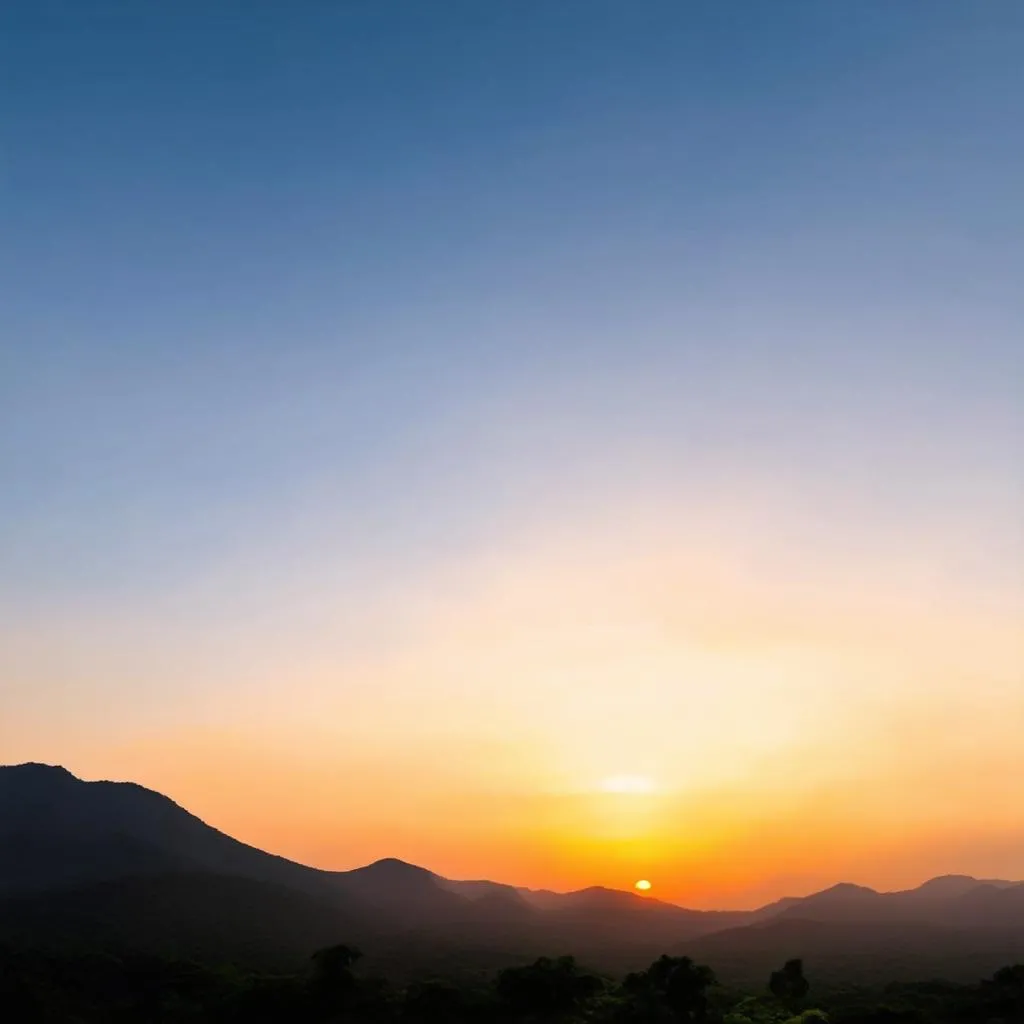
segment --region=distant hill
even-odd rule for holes
[[[992,974],[1003,964],[1024,961],[1024,923],[988,927],[954,928],[920,922],[829,922],[783,917],[761,924],[709,934],[673,948],[672,953],[682,953],[713,965],[718,977],[728,984],[747,985],[762,984],[783,958],[802,957],[807,975],[815,980],[815,988],[926,980],[939,977],[967,983]]]
[[[60,767],[28,764],[0,768],[0,938],[31,944],[141,949],[269,966],[295,962],[320,946],[342,941],[357,942],[384,959],[377,966],[409,975],[471,963],[482,970],[544,954],[570,953],[610,970],[639,967],[664,951],[688,952],[741,975],[796,955],[852,975],[887,957],[924,967],[954,954],[964,963],[1024,960],[1024,883],[946,875],[904,892],[884,893],[845,883],[806,897],[790,897],[750,912],[695,911],[632,893],[597,887],[566,893],[523,889],[488,880],[454,881],[391,857],[345,873],[314,869],[248,846],[214,829],[161,794],[130,783],[84,782]]]
[[[1024,884],[1005,881],[981,881],[963,876],[948,876],[931,880],[916,889],[881,893],[865,887],[848,884],[840,884],[818,893],[780,905],[767,919],[791,919],[836,923],[883,923],[916,922],[953,927],[986,927],[1024,922]]]

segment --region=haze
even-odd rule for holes
[[[558,889],[652,881],[654,895],[698,907],[749,906],[846,880],[882,888],[909,886],[938,873],[1024,878],[1024,646],[1024,490],[1021,401],[1024,324],[1024,7],[1015,2],[551,2],[50,4],[14,1],[0,15],[0,208],[0,762],[57,762],[86,778],[131,779],[166,793],[232,836],[306,863],[338,869],[393,855],[451,876]]]

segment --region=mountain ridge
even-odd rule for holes
[[[347,871],[328,871],[291,861],[232,839],[160,793],[132,783],[80,780],[62,767],[31,764],[0,768],[0,940],[82,943],[98,935],[112,948],[135,948],[140,944],[208,957],[218,948],[230,959],[293,962],[329,941],[353,941],[377,948],[402,949],[424,966],[471,951],[496,960],[570,951],[611,969],[641,965],[668,949],[738,949],[746,963],[760,962],[765,944],[783,940],[798,945],[825,928],[824,949],[860,949],[867,928],[885,948],[885,936],[912,935],[913,941],[949,949],[964,947],[945,937],[950,930],[979,935],[999,927],[999,949],[1017,942],[1024,957],[1024,883],[957,875],[939,876],[914,889],[886,893],[844,882],[804,897],[786,897],[751,911],[696,910],[627,891],[594,886],[564,893],[518,887],[495,881],[449,879],[423,867],[390,856]]]
[[[518,893],[528,901],[569,900],[576,902],[589,899],[675,909],[694,914],[764,915],[771,911],[787,913],[795,909],[807,910],[808,906],[891,898],[919,898],[939,892],[946,896],[961,897],[975,890],[1007,891],[1024,886],[1024,880],[992,879],[956,874],[935,876],[910,889],[881,890],[845,880],[802,896],[785,896],[760,906],[744,910],[697,909],[659,898],[599,885],[561,892],[548,889],[538,889],[485,879],[464,880],[447,878],[425,867],[389,855],[350,869],[326,869],[304,864],[237,840],[195,815],[166,795],[131,781],[83,780],[63,766],[36,762],[0,766],[0,839],[11,830],[11,822],[18,820],[5,796],[4,779],[12,777],[57,780],[63,785],[90,787],[115,787],[158,803],[189,819],[227,842],[233,850],[242,850],[322,877],[323,881],[378,877],[384,885],[406,887],[431,881],[450,892],[465,897],[470,891]],[[0,893],[3,889],[3,878],[0,874]]]

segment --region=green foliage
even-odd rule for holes
[[[815,1008],[806,1010],[802,1013],[789,1018],[784,1024],[829,1024],[829,1017],[827,1013],[820,1009]]]
[[[723,1024],[784,1024],[790,1017],[789,1012],[774,999],[768,999],[758,996],[749,996],[738,1001],[722,1016]]]
[[[793,1008],[793,999],[805,999],[808,989],[801,962],[789,960],[771,994],[736,993],[716,986],[713,971],[685,957],[664,957],[617,983],[584,970],[572,957],[545,958],[503,970],[481,989],[438,979],[418,981],[397,992],[385,982],[356,972],[361,955],[350,946],[332,946],[314,955],[306,972],[290,975],[257,974],[153,957],[93,955],[70,957],[0,947],[0,1021],[16,1024],[983,1024],[1024,1022],[1024,965],[1009,965],[975,986],[938,981],[887,986],[884,990],[838,993],[814,1007]]]

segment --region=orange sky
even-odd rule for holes
[[[41,703],[19,730],[3,734],[5,757],[61,760],[83,777],[131,778],[165,792],[212,824],[255,845],[314,865],[343,869],[383,856],[399,856],[454,877],[488,877],[536,887],[628,886],[650,877],[656,896],[695,906],[748,906],[844,880],[884,887],[909,886],[940,872],[1023,877],[1024,804],[1018,798],[1024,760],[1019,610],[1012,592],[937,589],[943,565],[914,560],[865,562],[856,551],[816,548],[811,561],[782,529],[755,541],[740,526],[683,512],[671,525],[638,511],[625,538],[610,526],[535,538],[355,606],[340,595],[336,620],[267,623],[257,631],[245,615],[196,650],[193,599],[203,615],[217,602],[216,586],[166,604],[160,616],[64,623],[58,645],[44,646],[54,623],[21,633],[20,654],[35,672],[89,674],[92,687],[126,694],[143,669],[164,688],[184,679],[173,701],[84,702],[69,688],[65,708]],[[356,645],[341,625],[355,617],[370,642]],[[620,776],[642,777],[641,792],[613,792]]]

